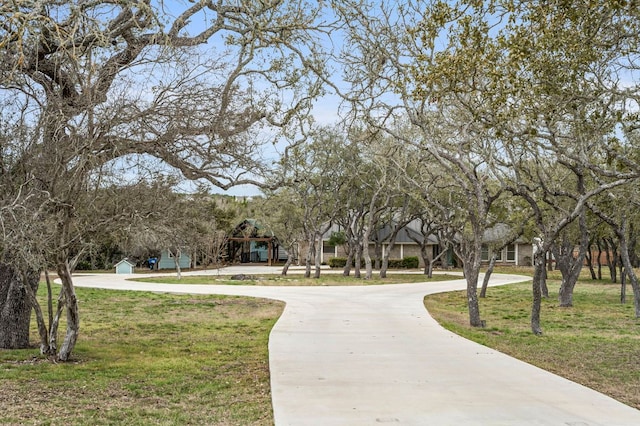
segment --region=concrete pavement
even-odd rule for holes
[[[363,425],[386,424],[422,425],[640,425],[640,412],[597,392],[457,336],[443,329],[427,314],[422,301],[425,294],[465,288],[464,280],[435,283],[356,287],[299,287],[168,285],[131,282],[115,274],[74,277],[77,286],[184,293],[241,295],[272,298],[286,302],[285,311],[271,332],[269,345],[272,395],[276,425]],[[259,267],[255,269],[232,268],[221,272],[259,274],[279,271],[273,268]],[[493,275],[492,286],[528,279],[519,276]]]

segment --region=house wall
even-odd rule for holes
[[[133,265],[132,265],[127,262],[119,262],[116,266],[116,274],[130,274],[134,273],[134,269]]]
[[[157,268],[158,270],[167,269],[175,269],[176,267],[174,259],[172,256],[170,256],[167,250],[163,250],[160,257],[158,261]],[[182,252],[179,258],[179,264],[181,269],[186,269],[191,267],[191,258],[189,254]]]
[[[419,258],[419,267],[424,267],[424,263],[420,253],[420,249],[417,244],[400,243],[396,243],[390,255],[390,259],[401,259],[414,256]],[[333,247],[326,244],[326,240],[324,242],[322,257],[322,262],[328,262],[329,259],[333,257],[341,257],[346,258],[347,256],[346,252],[342,246]],[[375,258],[375,246],[372,242],[369,246],[369,254],[373,260]],[[383,244],[383,254],[387,252],[388,244]],[[303,254],[300,256],[304,258]]]
[[[532,253],[533,249],[531,244],[517,243],[515,246],[515,259],[511,260],[507,260],[507,252],[506,248],[502,250],[502,258],[496,261],[496,265],[507,266],[511,265],[524,266],[531,266],[532,258]],[[483,257],[483,263],[488,263],[487,257]],[[483,256],[489,255],[486,252]]]
[[[531,266],[533,257],[533,246],[530,244],[518,244],[518,266]]]

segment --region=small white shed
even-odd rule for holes
[[[127,260],[128,259],[124,259],[119,262],[115,264],[115,270],[116,274],[133,274],[135,265]]]

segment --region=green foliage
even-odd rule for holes
[[[402,258],[403,267],[409,269],[414,269],[419,267],[419,258],[416,256],[408,256],[403,259]]]
[[[328,260],[328,265],[332,268],[342,268],[347,265],[346,264],[346,260],[348,259],[344,258],[333,257]]]
[[[330,237],[327,243],[331,246],[338,246],[346,244],[347,241],[345,233],[343,231],[339,231],[337,232],[333,232]]]
[[[419,261],[418,257],[413,256],[409,256],[402,259],[389,259],[388,264],[389,269],[414,269],[419,267]],[[329,259],[328,263],[331,268],[343,268],[346,264],[346,258],[341,258],[333,257]]]

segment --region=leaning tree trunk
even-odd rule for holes
[[[11,265],[7,263],[0,263],[0,348],[9,349],[21,349],[29,347],[29,337],[31,314],[31,305],[28,293],[20,272]],[[37,291],[39,281],[37,272],[33,274],[29,273],[26,281],[35,294]]]
[[[291,266],[294,260],[295,254],[294,256],[293,248],[289,249],[287,259],[283,267],[281,274],[282,276],[286,276],[288,272],[289,267]]]
[[[491,257],[489,263],[488,267],[483,279],[483,282],[479,298],[484,298],[486,297],[486,293],[489,281],[495,266],[497,258],[497,253],[494,252]]]
[[[70,270],[69,263],[65,260],[61,260],[57,266],[57,272],[61,281],[66,303],[67,327],[65,338],[58,354],[59,361],[68,361],[75,347],[79,332],[79,327],[80,323],[78,302],[74,287]]]

